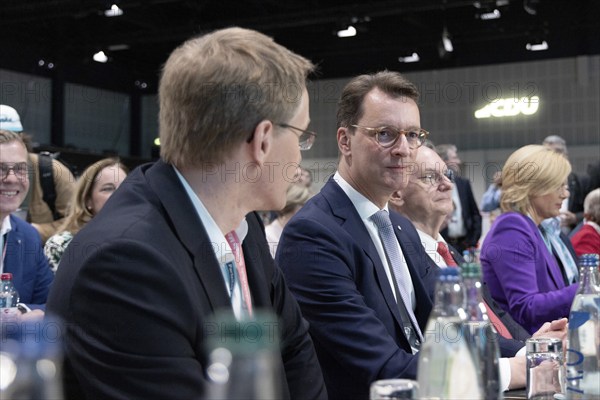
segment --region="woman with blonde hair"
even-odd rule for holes
[[[541,145],[528,145],[517,150],[509,156],[502,171],[502,193],[500,201],[502,213],[495,221],[482,246],[481,260],[483,276],[494,299],[520,324],[531,333],[539,329],[544,322],[568,316],[578,284],[566,285],[549,240],[539,227],[542,221],[559,215],[562,203],[569,195],[567,178],[571,170],[570,162],[562,155]]]
[[[67,215],[64,222],[57,231],[58,233],[50,237],[44,247],[44,252],[49,261],[52,270],[56,272],[60,260],[67,247],[77,232],[83,228],[102,208],[108,199],[120,185],[127,175],[128,169],[116,158],[106,158],[96,162],[87,168],[78,180],[75,192]]]
[[[277,212],[277,216],[265,229],[266,236],[272,256],[275,257],[277,246],[283,230],[288,221],[293,217],[308,200],[310,197],[310,190],[303,184],[293,184],[288,189],[286,193],[286,204],[284,208]]]

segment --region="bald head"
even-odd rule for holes
[[[448,168],[439,155],[433,150],[426,147],[420,147],[417,152],[414,171],[410,176],[408,186],[390,200],[391,206],[411,220],[418,228],[436,238],[440,227],[447,215],[451,214],[453,210],[452,197],[452,182],[446,176]],[[402,201],[396,201],[399,197]]]

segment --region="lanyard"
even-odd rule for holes
[[[238,274],[240,281],[240,285],[242,292],[243,301],[249,315],[252,316],[252,307],[250,291],[246,271],[246,266],[239,238],[234,230],[225,235],[226,238],[234,255]]]

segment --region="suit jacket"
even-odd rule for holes
[[[48,303],[48,313],[58,314],[66,323],[66,355],[68,364],[64,374],[68,397],[77,398],[81,390],[88,398],[154,398],[193,399],[205,395],[208,351],[205,339],[211,314],[220,309],[233,311],[221,270],[208,236],[189,198],[171,166],[160,161],[134,170],[97,216],[78,233],[62,258]],[[282,339],[278,368],[286,373],[281,373],[284,398],[326,398],[321,372],[308,331],[307,323],[302,319],[299,307],[287,288],[280,270],[275,267],[264,236],[264,228],[255,213],[247,215],[249,231],[242,244],[254,309],[266,308],[274,311],[280,319],[278,326]]]
[[[554,256],[548,250],[536,224],[528,217],[516,212],[507,212],[498,217],[495,221],[483,244],[481,258],[483,276],[492,296],[504,310],[510,313],[513,318],[532,334],[546,321],[567,317],[578,286],[577,284],[566,286],[559,266]]]
[[[482,218],[477,204],[473,195],[471,185],[469,180],[456,176],[454,182],[458,192],[461,204],[463,221],[466,232],[466,236],[464,246],[465,248],[472,247],[476,247],[479,239],[482,233]],[[442,236],[448,240],[448,233],[447,228],[441,231]]]
[[[412,356],[409,344],[402,330],[401,316],[383,265],[370,236],[352,202],[334,180],[330,180],[287,224],[280,240],[276,258],[285,275],[290,288],[298,300],[304,316],[310,323],[310,331],[323,372],[330,399],[368,399],[369,384],[377,379],[396,378],[416,378],[418,356]],[[414,314],[423,332],[432,306],[432,297],[437,273],[430,263],[411,222],[392,211],[390,215],[396,235],[408,264],[415,291],[417,306]]]
[[[54,279],[54,275],[43,252],[43,247],[38,232],[28,223],[10,214],[11,231],[7,234],[6,247],[6,255],[4,261],[4,272],[13,274],[13,283],[20,296],[20,302],[27,304],[31,309],[44,309],[50,288]]]
[[[585,224],[571,239],[573,246],[578,256],[588,253],[600,253],[600,234],[592,225]]]
[[[482,281],[481,294],[483,299],[487,305],[496,315],[509,331],[514,340],[509,339],[499,338],[502,356],[507,357],[511,357],[525,345],[524,341],[531,336],[527,331],[512,318],[510,314],[501,308],[491,295],[489,289],[486,284]],[[455,248],[450,245],[448,245],[449,250],[456,263],[460,265],[465,262],[463,257]]]

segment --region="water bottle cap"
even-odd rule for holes
[[[443,281],[458,281],[459,277],[460,277],[459,272],[460,272],[458,268],[442,268],[439,273],[438,280]]]
[[[2,273],[0,276],[0,280],[4,281],[5,280],[12,280],[13,278],[13,277],[12,273]]]
[[[591,267],[598,266],[600,262],[600,257],[598,254],[590,253],[588,254],[582,254],[580,257],[579,262],[580,266],[584,266]]]

